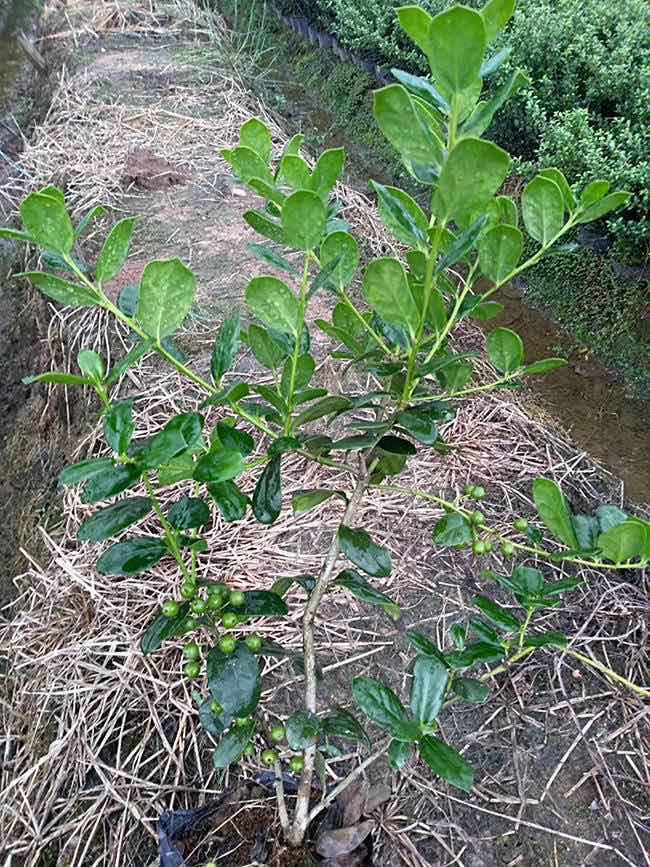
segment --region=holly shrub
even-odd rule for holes
[[[493,677],[540,650],[560,649],[644,696],[650,691],[571,649],[567,636],[538,627],[535,615],[558,604],[580,579],[549,580],[542,568],[516,564],[514,558],[635,570],[650,560],[650,523],[605,504],[591,514],[574,514],[557,483],[538,478],[531,493],[548,538],[519,518],[507,534],[494,529],[478,508],[486,490],[473,484],[451,501],[436,491],[410,491],[394,481],[421,449],[435,449],[442,462],[453,444],[445,440],[445,427],[465,398],[520,384],[526,377],[548,373],[565,363],[557,357],[528,363],[521,338],[512,329],[494,328],[486,340],[494,374],[489,382],[477,382],[471,353],[454,351],[450,338],[465,319],[491,320],[501,309],[491,296],[558,246],[568,232],[626,205],[630,197],[596,178],[575,195],[562,173],[551,167],[529,181],[518,204],[500,192],[511,166],[509,154],[483,137],[496,113],[528,80],[516,69],[488,100],[480,95],[505,56],[489,49],[513,12],[510,0],[491,0],[479,11],[458,5],[433,17],[416,5],[397,10],[403,30],[428,59],[431,75],[423,78],[395,70],[396,82],[375,92],[374,111],[379,128],[398,151],[408,172],[431,196],[426,212],[402,190],[371,181],[382,221],[402,246],[400,257],[379,257],[360,267],[360,251],[333,195],[346,158],[343,149],[326,150],[312,167],[300,154],[302,136],[293,137],[276,160],[269,130],[255,117],[243,124],[238,145],[221,153],[239,179],[260,197],[260,206],[243,217],[263,239],[252,251],[285,279],[262,273],[247,285],[245,325],[236,312],[221,324],[207,373],[181,358],[170,341],[195,303],[195,276],[178,258],[149,262],[136,292],[126,289],[116,305],[103,290],[125,265],[135,220],[123,219],[112,228],[93,267],[81,265],[77,240],[96,210],[74,227],[62,192],[52,186],[29,195],[21,205],[23,231],[2,230],[1,235],[42,249],[44,269],[21,275],[51,300],[70,307],[101,307],[130,329],[133,347],[111,370],[94,350],[79,352],[79,374],[48,372],[31,381],[83,386],[97,391],[109,456],[86,459],[62,471],[61,484],[82,486],[82,501],[98,508],[78,529],[78,540],[103,544],[96,570],[111,576],[144,574],[164,558],[177,561],[178,582],[142,637],[142,653],[151,655],[169,640],[184,645],[181,663],[198,703],[199,720],[216,742],[214,767],[222,769],[254,754],[275,770],[279,815],[288,843],[301,844],[312,821],[361,770],[384,753],[396,770],[417,754],[435,775],[464,790],[471,790],[475,771],[443,734],[444,713],[451,702],[487,702]],[[485,572],[487,592],[476,597],[469,622],[452,626],[447,648],[415,628],[406,631],[414,653],[410,696],[399,696],[379,678],[355,677],[350,687],[357,710],[318,707],[314,625],[324,596],[342,591],[398,620],[401,607],[376,585],[393,571],[391,555],[358,523],[358,505],[369,491],[389,489],[442,506],[443,515],[430,530],[434,547],[471,548],[483,558],[498,550],[511,568]],[[346,473],[348,488],[305,490],[293,496],[293,513],[301,514],[331,500],[342,513],[318,574],[278,578],[272,586],[233,591],[216,576],[201,578],[197,567],[208,545],[201,532],[215,521],[258,521],[262,529],[278,519],[283,508],[283,464],[288,453]],[[287,593],[293,587],[303,611],[303,705],[269,728],[259,707],[265,658],[289,652],[251,631],[250,622],[288,614]],[[148,441],[137,437],[132,403],[117,396],[123,372],[148,353],[156,353],[204,393],[201,410],[175,415]],[[318,292],[332,298],[331,318],[314,323],[330,340],[330,356],[342,369],[369,372],[378,384],[372,391],[356,386],[332,393],[312,382],[316,367],[306,315]],[[323,779],[332,739],[348,739],[369,750],[372,743],[360,714],[387,736],[344,781],[318,799],[311,784],[316,771]],[[255,383],[237,380],[236,361],[243,344],[251,350],[261,370]],[[192,479],[194,491],[163,510],[158,491]],[[297,795],[290,813],[282,768],[299,775]],[[141,537],[132,529],[150,513],[157,515],[158,533]],[[490,581],[508,591],[512,604],[507,608],[489,596]],[[252,492],[237,482],[246,470],[257,476]],[[534,242],[534,253],[523,259],[525,236]]]

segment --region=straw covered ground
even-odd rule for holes
[[[226,789],[229,797],[186,851],[187,864],[262,864],[276,834],[271,794],[244,784],[262,770],[255,761],[224,776],[212,768],[209,738],[199,725],[177,645],[144,659],[138,641],[161,601],[176,590],[179,576],[166,560],[144,576],[115,579],[95,572],[98,547],[75,541],[76,530],[89,512],[76,489],[65,489],[61,527],[43,537],[51,558],[16,578],[19,596],[0,632],[0,645],[8,670],[0,746],[0,847],[6,865],[115,866],[156,864],[158,817],[163,810],[209,806]],[[236,141],[240,124],[254,112],[271,123],[279,150],[291,132],[251,97],[236,74],[228,35],[218,19],[178,3],[69,1],[59,36],[76,44],[76,66],[64,72],[50,113],[22,154],[23,176],[10,195],[54,181],[63,186],[78,215],[99,202],[141,217],[132,256],[114,291],[136,279],[147,259],[180,254],[196,272],[200,284],[197,308],[178,341],[204,372],[222,311],[239,304],[247,281],[259,268],[246,246],[255,239],[240,217],[253,200],[232,178],[216,151]],[[490,703],[451,709],[444,721],[445,736],[477,766],[477,786],[463,797],[412,762],[398,778],[380,761],[369,770],[370,782],[390,794],[373,812],[373,863],[382,867],[444,865],[478,867],[575,867],[579,865],[650,865],[650,707],[559,654],[542,654],[495,682]],[[468,554],[433,549],[429,531],[441,512],[426,502],[377,492],[367,496],[359,520],[392,553],[395,570],[380,586],[401,604],[404,614],[397,626],[342,594],[329,595],[317,628],[324,676],[320,698],[348,703],[351,675],[379,673],[404,694],[408,684],[406,629],[416,626],[443,641],[450,625],[465,618],[472,596],[481,588],[480,567]],[[577,506],[624,501],[623,487],[591,462],[526,395],[499,394],[468,401],[445,434],[459,448],[448,457],[423,452],[398,484],[452,494],[470,481],[485,485],[489,520],[506,527],[514,514],[530,514],[530,481],[543,474],[563,482]],[[269,529],[249,521],[225,525],[216,513],[199,570],[239,588],[269,587],[278,576],[315,572],[341,513],[336,504],[294,519],[287,506],[292,490],[320,486],[348,487],[346,477],[288,455],[283,470],[285,511]],[[547,617],[548,625],[574,636],[572,645],[639,683],[649,684],[647,574],[584,574],[586,585]],[[198,408],[202,397],[173,372],[149,357],[123,379],[120,395],[135,397],[138,439],[156,432],[173,412]],[[126,338],[99,314],[51,309],[51,331],[64,346],[69,365],[82,346],[119,356]],[[300,704],[300,676],[285,658],[266,661],[264,703],[270,719]],[[373,254],[391,247],[366,196],[343,186],[338,191],[348,218]],[[301,598],[295,594],[290,617],[255,628],[299,651]],[[75,459],[99,455],[105,450],[98,427],[77,440]],[[341,370],[321,360],[318,375],[333,388],[342,381]],[[356,757],[347,750],[330,767],[333,783]],[[238,377],[260,379],[253,360],[244,356]],[[466,328],[463,345],[482,346],[481,332]],[[182,483],[165,490],[165,503],[188,491]],[[154,519],[139,526],[138,535],[156,534]],[[221,412],[212,408],[205,424],[211,430]],[[252,491],[253,473],[243,487]]]

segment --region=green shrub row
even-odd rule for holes
[[[633,203],[624,213],[606,224],[617,245],[616,254],[630,261],[645,261],[650,250],[650,4],[645,0],[627,0],[623,5],[606,0],[519,0],[517,12],[502,41],[510,43],[514,52],[493,80],[496,86],[517,66],[525,69],[533,83],[498,114],[493,137],[523,160],[522,168],[556,165],[579,186],[588,177],[611,177],[614,183],[635,193]],[[280,0],[283,13],[308,17],[315,25],[328,30],[347,48],[389,64],[424,72],[422,57],[406,42],[398,26],[395,11],[401,0]],[[452,4],[452,0],[419,0],[419,4],[434,14]],[[465,0],[465,5],[479,7],[477,0]]]

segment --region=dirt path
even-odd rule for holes
[[[32,865],[147,865],[156,860],[156,820],[162,809],[197,806],[223,790],[224,782],[211,767],[209,738],[200,730],[174,648],[143,661],[136,643],[143,626],[177,578],[167,565],[142,578],[111,580],[94,572],[97,550],[74,542],[75,529],[88,512],[74,489],[64,495],[64,535],[49,537],[50,566],[23,578],[24,611],[0,642],[13,661],[14,710],[2,709],[11,762],[1,769],[0,788],[22,818],[0,806],[0,843]],[[113,293],[136,281],[148,258],[178,255],[190,263],[199,280],[199,307],[179,342],[199,369],[205,368],[220,315],[240,304],[246,281],[260,269],[246,246],[256,238],[240,219],[252,197],[233,180],[216,150],[235,141],[240,123],[263,110],[231,75],[223,45],[195,41],[198,20],[162,4],[154,17],[146,4],[131,3],[128,16],[108,18],[106,3],[73,3],[81,41],[74,78],[66,78],[48,119],[25,152],[23,162],[36,184],[60,182],[79,213],[100,201],[141,218],[132,256]],[[390,786],[391,798],[375,811],[374,862],[378,867],[460,865],[467,867],[642,867],[648,808],[648,711],[605,681],[542,654],[524,668],[496,683],[489,705],[456,710],[446,719],[445,734],[477,767],[477,787],[462,798],[415,764],[399,779],[385,766],[375,766],[373,780]],[[378,539],[392,550],[398,567],[382,588],[396,597],[406,614],[399,629],[341,594],[331,598],[321,627],[326,675],[321,698],[346,699],[350,674],[379,672],[403,692],[410,658],[403,631],[414,626],[436,635],[465,616],[472,596],[481,586],[476,563],[465,554],[436,551],[428,544],[435,508],[405,512],[400,498],[373,496],[363,515]],[[526,511],[531,479],[546,472],[564,477],[576,498],[592,504],[617,486],[524,404],[492,396],[470,403],[449,431],[463,451],[445,462],[426,457],[411,469],[411,483],[457,489],[470,478],[489,489],[486,511],[492,520],[507,524],[501,502]],[[253,523],[225,524],[215,517],[203,568],[241,588],[314,569],[338,517],[335,507],[293,522],[288,512],[261,537]],[[647,629],[646,583],[594,575],[590,584],[547,622],[579,636],[576,646],[639,679],[647,669],[644,646]],[[153,361],[146,361],[123,383],[123,394],[136,397],[138,437],[154,432],[172,410],[197,407],[200,397]],[[258,790],[240,820],[240,835],[211,833],[188,859],[188,867],[212,860],[235,867],[251,862],[261,827],[250,815],[269,815],[269,799]],[[58,318],[71,356],[84,345],[119,352],[120,337],[100,316],[65,312]],[[274,661],[267,688],[275,711],[298,703],[296,677],[283,661]],[[345,190],[348,218],[361,227],[370,247],[386,244],[366,202]],[[285,495],[319,480],[297,457],[286,463]],[[299,648],[298,609],[283,627],[262,626],[268,636],[278,628],[291,649]],[[95,431],[78,438],[76,457],[100,453],[103,447]],[[249,779],[260,769],[254,762],[241,773]],[[252,375],[254,368],[247,359],[239,375]],[[286,135],[275,126],[279,147]],[[479,333],[465,337],[480,346]]]

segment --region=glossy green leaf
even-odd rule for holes
[[[90,458],[69,466],[64,469],[59,475],[58,482],[61,486],[66,486],[83,482],[114,468],[114,463],[112,458]]]
[[[98,302],[98,297],[92,290],[53,275],[41,272],[25,272],[16,276],[27,279],[47,297],[63,305],[72,307],[95,306]]]
[[[449,667],[447,662],[442,652],[427,636],[415,630],[411,630],[406,633],[407,641],[421,654],[433,657],[445,666]]]
[[[52,371],[25,377],[21,380],[25,384],[43,383],[52,384],[60,384],[72,386],[77,386],[92,385],[93,381],[91,379],[74,374],[70,374],[61,372]]]
[[[326,201],[329,195],[335,186],[341,175],[345,164],[345,149],[341,147],[326,150],[321,154],[317,161],[313,171],[311,189],[318,194]]]
[[[442,218],[453,218],[462,228],[466,227],[475,213],[481,212],[505,180],[510,164],[510,158],[506,152],[491,142],[472,137],[467,137],[460,140],[452,150],[441,172],[437,190],[434,196],[435,213]]]
[[[334,496],[342,496],[345,501],[345,495],[342,495],[340,491],[329,489],[316,489],[314,490],[304,491],[294,494],[292,498],[292,506],[294,515],[299,515],[311,510]]]
[[[601,200],[587,208],[579,216],[576,221],[579,224],[590,222],[600,219],[606,215],[627,205],[632,198],[632,194],[626,191],[620,191],[604,196]]]
[[[211,519],[211,513],[209,508],[205,501],[196,497],[185,496],[175,503],[171,508],[168,514],[168,518],[171,525],[178,530],[197,529],[209,523]]]
[[[485,702],[489,696],[490,692],[489,687],[479,680],[471,678],[460,677],[453,679],[452,688],[454,693],[467,702],[474,704],[479,704]]]
[[[332,279],[337,287],[347,287],[352,281],[359,264],[359,249],[357,241],[349,232],[338,231],[327,235],[320,248],[320,259],[321,265],[324,269],[335,263],[329,273]]]
[[[103,428],[105,439],[115,453],[121,455],[126,454],[136,426],[133,421],[133,400],[124,400],[111,405],[104,415]]]
[[[474,598],[474,605],[491,621],[500,629],[506,632],[518,631],[521,626],[520,621],[506,609],[494,601],[486,597],[479,595]]]
[[[251,243],[247,246],[250,252],[263,262],[292,275],[297,275],[296,268],[286,259],[282,256],[269,245]]]
[[[189,603],[185,602],[180,604],[178,614],[172,618],[167,617],[161,613],[157,615],[147,628],[140,641],[140,645],[143,655],[148,655],[159,649],[165,641],[183,633],[185,626],[185,622],[189,609]]]
[[[469,87],[479,76],[487,45],[486,27],[480,14],[474,10],[461,6],[456,6],[442,12],[434,17],[430,24],[428,37],[420,35],[418,41],[419,46],[427,45],[426,52],[434,80],[447,91],[457,94]],[[415,34],[413,28],[406,27],[406,16],[403,9],[398,12],[401,25],[413,39]],[[406,7],[407,11],[415,7]]]
[[[375,118],[382,132],[387,139],[406,160],[432,167],[436,173],[443,161],[443,144],[434,131],[423,123],[415,108],[413,99],[404,87],[398,84],[392,84],[375,91],[373,109]]]
[[[268,163],[272,154],[272,140],[271,135],[265,123],[256,117],[252,117],[244,123],[240,129],[240,144],[251,149],[261,158],[264,163]]]
[[[221,326],[214,345],[211,360],[211,373],[214,383],[219,386],[225,373],[232,369],[239,349],[241,323],[240,316],[238,312],[225,319]]]
[[[289,747],[293,750],[303,750],[315,744],[320,733],[320,721],[315,715],[305,710],[297,710],[286,721],[285,727],[286,731],[286,736]]]
[[[400,606],[396,603],[386,594],[374,588],[367,580],[357,573],[352,570],[343,570],[335,579],[334,584],[345,588],[356,598],[365,603],[379,606],[390,616],[393,621],[398,621],[401,616],[401,611]]]
[[[383,185],[375,181],[370,181],[369,187],[377,194],[379,213],[384,223],[397,239],[405,244],[426,249],[428,242],[428,220],[422,209],[413,198],[399,188]]]
[[[272,524],[280,515],[282,503],[281,456],[276,456],[266,466],[256,485],[252,501],[253,513],[259,522],[265,524]]]
[[[329,415],[337,414],[352,407],[352,403],[349,398],[339,395],[332,395],[323,398],[302,412],[296,417],[295,422],[296,427],[301,427],[308,423]]]
[[[414,750],[413,744],[405,741],[392,740],[389,747],[388,754],[389,763],[392,769],[397,771],[402,770],[411,758],[413,754]]]
[[[352,690],[354,698],[365,714],[374,722],[398,740],[411,742],[417,739],[419,732],[419,726],[413,721],[408,719],[405,709],[394,691],[378,680],[365,677],[355,677],[352,682]]]
[[[426,445],[432,445],[438,440],[438,428],[435,420],[426,408],[411,407],[399,415],[398,419],[399,425],[418,441]]]
[[[432,735],[425,735],[419,742],[418,747],[420,755],[429,767],[439,776],[454,786],[468,792],[473,788],[474,774],[472,767],[458,752],[438,738]]]
[[[21,218],[26,232],[39,246],[63,255],[71,254],[75,239],[74,228],[67,211],[62,193],[54,188],[47,188],[39,192],[32,193],[24,199],[20,207]]]
[[[488,336],[486,344],[490,360],[497,370],[505,374],[511,373],[523,365],[525,356],[523,343],[520,336],[510,329],[504,328],[496,328]]]
[[[419,655],[415,662],[410,695],[410,708],[416,719],[424,726],[430,726],[437,718],[443,706],[448,682],[448,672],[447,667],[434,657],[429,655]]]
[[[249,716],[256,710],[261,691],[261,682],[258,659],[249,649],[244,642],[238,642],[235,651],[230,654],[225,654],[217,647],[211,648],[207,660],[207,669],[208,687],[211,695],[222,706],[224,716],[227,720]]]
[[[530,78],[519,69],[515,69],[510,75],[494,92],[490,99],[484,102],[479,102],[470,116],[463,125],[461,131],[463,135],[481,136],[490,126],[497,111],[512,97],[524,87],[530,84]]]
[[[115,536],[128,527],[138,522],[152,511],[153,505],[151,500],[147,497],[133,497],[116,503],[97,512],[81,524],[77,534],[78,541],[85,541],[100,542]]]
[[[223,517],[226,522],[232,522],[243,519],[245,516],[249,500],[232,480],[228,480],[214,484],[207,484],[208,491],[215,501]]]
[[[575,208],[576,204],[574,195],[563,173],[556,168],[550,168],[540,170],[539,175],[555,182],[560,189],[562,193],[565,209],[571,213]]]
[[[553,647],[559,649],[567,648],[569,643],[567,637],[561,633],[550,631],[544,633],[533,635],[526,635],[524,642],[525,646],[532,647]]]
[[[386,435],[379,440],[377,447],[385,451],[402,455],[413,455],[417,453],[417,450],[413,444],[407,440],[393,435]]]
[[[196,464],[193,477],[195,481],[211,484],[211,485],[233,479],[240,475],[244,470],[245,465],[242,453],[236,449],[225,448],[217,451],[211,451],[201,457]]]
[[[98,560],[96,565],[97,571],[102,574],[118,576],[128,576],[146,571],[155,565],[169,552],[164,539],[146,538],[138,538],[114,544],[106,550]]]
[[[284,357],[284,353],[266,330],[258,325],[252,324],[249,328],[246,335],[246,340],[257,360],[262,366],[271,369],[277,368],[281,364]]]
[[[173,417],[166,425],[145,444],[135,452],[134,457],[141,469],[156,469],[168,464],[171,460],[192,448],[200,446],[204,418],[198,413],[185,413]]]
[[[239,615],[248,617],[269,616],[285,616],[289,612],[286,604],[278,593],[272,591],[260,590],[244,591],[244,604],[233,609]]]
[[[386,549],[374,543],[368,533],[362,529],[354,529],[342,524],[339,528],[338,535],[339,543],[342,551],[351,562],[363,571],[375,577],[387,577],[391,574],[392,566],[390,554]]]
[[[110,466],[103,470],[92,475],[84,489],[82,501],[87,504],[93,504],[111,498],[133,486],[140,478],[142,470],[134,464],[126,464],[124,465]]]
[[[282,208],[282,225],[287,244],[297,249],[307,251],[312,250],[319,245],[326,225],[327,215],[325,207],[320,197],[315,193],[304,190],[299,190],[288,197]]]
[[[95,273],[97,281],[101,284],[109,281],[119,274],[123,267],[128,255],[131,240],[136,222],[135,218],[127,218],[120,221],[114,226],[106,239],[96,264]]]
[[[571,549],[578,549],[578,543],[572,523],[569,506],[559,486],[555,481],[546,479],[536,479],[533,483],[533,498],[540,517],[546,526],[555,537]]]
[[[184,321],[193,304],[196,286],[196,277],[177,257],[167,260],[157,260],[148,263],[141,276],[137,316],[138,320],[148,335],[159,341],[177,331]]]
[[[321,733],[325,736],[332,737],[338,737],[356,742],[363,743],[370,749],[371,742],[365,730],[353,714],[349,711],[339,707],[320,720]]]
[[[461,261],[466,261],[469,253],[476,245],[477,240],[481,234],[488,220],[487,215],[483,215],[468,228],[463,232],[448,245],[436,268],[436,272],[440,273],[451,267]]]
[[[363,282],[363,293],[368,303],[379,315],[383,319],[390,324],[405,328],[411,336],[415,335],[419,319],[418,311],[407,281],[406,273],[401,263],[395,259],[385,257],[371,261],[365,271]]]
[[[504,658],[506,654],[506,650],[502,647],[500,647],[491,642],[478,641],[468,644],[463,650],[450,652],[446,653],[446,660],[450,667],[455,670],[461,670],[472,666],[478,663],[485,663],[485,664],[497,662]]]
[[[543,245],[547,245],[560,231],[564,224],[564,200],[561,189],[554,181],[539,175],[524,188],[521,200],[523,220],[529,235]]]
[[[644,559],[648,556],[648,531],[641,522],[633,520],[627,520],[598,535],[597,545],[603,557],[613,563],[618,564],[633,560]]]
[[[509,225],[498,225],[486,232],[479,244],[479,260],[482,273],[489,279],[497,284],[503,282],[516,267],[520,261],[523,249],[523,235],[516,227]]]
[[[274,277],[265,276],[253,278],[246,289],[246,300],[253,313],[266,325],[279,331],[291,334],[297,338],[300,324],[300,307],[294,294],[284,282]]]
[[[456,513],[452,513],[444,516],[436,524],[433,531],[433,540],[435,544],[441,547],[463,547],[470,543],[473,537],[470,523],[464,516]]]
[[[557,369],[567,366],[568,363],[566,359],[560,358],[549,358],[547,359],[542,359],[524,367],[522,371],[523,375],[542,375]]]
[[[255,724],[253,720],[247,720],[245,724],[232,726],[228,732],[221,739],[217,747],[213,752],[213,764],[216,769],[224,769],[228,767],[239,760],[255,731]]]
[[[255,442],[252,436],[245,431],[236,428],[222,420],[217,423],[217,431],[218,439],[225,449],[239,451],[245,457],[252,453],[255,448]]]
[[[298,357],[294,370],[293,363],[293,359],[287,360],[282,375],[280,389],[285,398],[289,399],[292,394],[298,389],[302,389],[308,385],[315,371],[315,362],[313,358],[310,354],[306,353]]]
[[[266,215],[256,210],[249,210],[243,214],[246,223],[258,233],[276,243],[281,244],[285,244],[285,236],[281,225]]]

